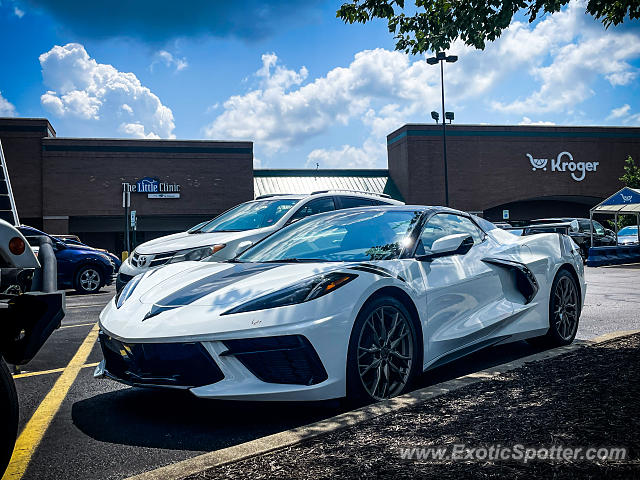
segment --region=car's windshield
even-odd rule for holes
[[[300,200],[298,199],[281,199],[279,200],[265,200],[253,201],[242,204],[224,213],[203,225],[198,230],[192,229],[188,233],[235,231],[241,231],[267,227],[274,224],[290,209]]]
[[[618,231],[618,235],[620,236],[633,235],[637,235],[638,231],[638,227],[636,226],[627,226]]]
[[[423,212],[408,210],[346,210],[335,213],[318,215],[300,221],[272,235],[238,257],[237,261],[248,262],[299,261],[360,261],[393,259],[398,257],[406,244],[408,237]]]

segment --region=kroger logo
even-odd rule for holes
[[[555,159],[539,158],[535,158],[530,154],[526,154],[532,167],[532,171],[540,170],[547,171],[549,162],[550,164],[550,170],[553,172],[570,172],[571,177],[576,181],[582,181],[585,177],[587,172],[596,172],[599,162],[575,162],[571,153],[566,151],[565,151],[558,154],[558,155]]]

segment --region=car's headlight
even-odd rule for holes
[[[211,246],[201,247],[191,249],[178,251],[170,260],[168,263],[176,263],[184,261],[198,261],[210,256],[219,251],[223,249],[227,245],[223,244],[219,244]]]
[[[260,310],[284,306],[302,303],[321,297],[345,285],[357,277],[358,275],[335,272],[326,274],[318,275],[286,288],[282,290],[267,294],[252,300],[223,313],[223,315]]]
[[[141,274],[136,276],[132,279],[118,292],[116,294],[115,298],[116,308],[120,308],[123,304],[131,295],[138,284],[142,278],[144,274]]]

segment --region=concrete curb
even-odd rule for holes
[[[491,379],[498,375],[518,368],[527,363],[540,361],[556,357],[583,347],[638,333],[640,330],[607,333],[588,341],[578,341],[570,345],[542,352],[476,372],[408,393],[386,401],[363,407],[308,425],[295,428],[260,438],[244,443],[204,454],[131,477],[125,480],[178,480],[218,466],[235,462],[297,444],[309,439],[355,425],[389,413],[413,406],[470,385]]]

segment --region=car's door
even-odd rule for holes
[[[68,256],[64,254],[63,250],[60,246],[61,243],[50,237],[57,263],[57,277],[58,285],[62,286],[69,275],[70,263]],[[31,246],[39,248],[39,236],[32,233],[25,237]]]
[[[418,241],[416,255],[428,254],[432,245],[436,240],[445,236],[464,233],[470,235],[474,239],[474,244],[467,253],[447,255],[420,262],[426,290],[426,304],[427,322],[424,330],[425,340],[425,364],[437,365],[485,344],[493,337],[492,333],[513,314],[513,306],[504,296],[499,270],[482,260],[491,255],[492,241],[469,217],[448,213],[438,213],[430,218],[425,224]]]

